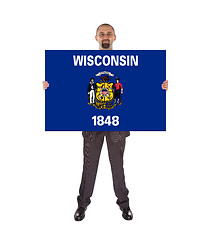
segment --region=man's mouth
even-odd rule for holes
[[[110,41],[108,40],[103,40],[102,42],[102,46],[105,50],[106,49],[110,47]]]

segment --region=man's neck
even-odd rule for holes
[[[113,50],[113,47],[112,47],[108,49],[104,49],[99,47],[99,50]]]

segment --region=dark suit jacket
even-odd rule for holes
[[[109,131],[110,136],[114,142],[117,142],[125,138],[130,135],[130,132],[128,131]],[[97,131],[83,131],[82,133],[83,137],[87,138],[91,141],[93,141],[95,138]]]

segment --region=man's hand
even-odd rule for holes
[[[43,89],[45,90],[49,87],[49,83],[47,81],[43,81]]]
[[[162,89],[166,90],[167,92],[168,88],[168,80],[164,81],[162,85]]]

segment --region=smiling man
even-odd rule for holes
[[[78,207],[74,215],[74,219],[77,221],[83,220],[85,216],[85,212],[88,206],[91,202],[91,197],[93,192],[101,151],[103,145],[104,139],[106,139],[110,163],[111,165],[112,174],[114,191],[117,198],[117,202],[122,212],[122,217],[126,220],[133,220],[133,215],[129,205],[128,190],[126,186],[125,179],[123,164],[123,156],[125,147],[126,137],[130,135],[130,131],[83,131],[82,134],[84,138],[84,144],[83,151],[84,157],[83,170],[81,182],[79,190],[79,195],[77,198],[78,203]],[[99,45],[99,50],[113,50],[113,43],[116,39],[114,28],[108,24],[101,24],[97,29],[95,38]],[[164,81],[162,85],[162,89],[167,90],[168,88],[168,81]],[[43,88],[47,89],[49,86],[48,82],[44,81],[43,84]],[[108,197],[107,195],[105,200],[102,204],[103,210],[106,205],[106,201]],[[101,212],[99,215],[102,216]]]
[[[117,198],[117,203],[121,209],[123,218],[127,220],[132,220],[133,216],[129,206],[128,189],[126,188],[124,172],[123,163],[123,156],[125,145],[125,138],[131,134],[129,132],[107,131],[84,131],[82,133],[84,137],[84,162],[81,183],[79,191],[78,202],[78,207],[75,213],[74,217],[76,221],[81,221],[85,216],[85,212],[87,208],[91,201],[90,199],[92,195],[93,191],[98,167],[100,155],[103,144],[105,137],[107,143],[109,158],[111,166],[113,181],[114,190]],[[95,38],[99,45],[99,50],[113,50],[113,43],[116,39],[114,28],[108,24],[101,24],[97,29]],[[106,206],[106,198],[103,204],[103,206]]]
[[[99,46],[99,50],[112,50],[113,48],[113,43],[116,39],[116,37],[114,29],[111,25],[107,24],[103,24],[99,26],[96,31],[96,35],[95,38],[97,42],[98,40]]]
[[[84,161],[82,177],[81,183],[79,191],[78,202],[78,208],[75,213],[74,217],[76,221],[81,221],[85,216],[85,212],[87,208],[91,201],[90,199],[92,195],[93,191],[98,167],[100,155],[104,140],[105,137],[106,139],[109,157],[112,173],[114,190],[117,198],[117,202],[122,212],[122,217],[126,220],[133,220],[133,215],[129,205],[128,190],[126,186],[125,179],[123,164],[123,156],[125,147],[126,137],[130,135],[130,132],[118,131],[101,131],[93,132],[88,131],[82,133],[84,137]],[[108,24],[101,24],[97,29],[95,38],[99,45],[99,50],[113,50],[113,43],[116,39],[114,28]],[[163,89],[167,90],[168,85],[168,81],[165,81],[162,86]],[[106,206],[106,198],[105,201],[101,206]]]

